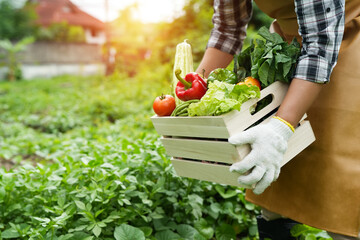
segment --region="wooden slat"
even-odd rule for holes
[[[229,170],[229,166],[211,164],[191,161],[181,160],[174,158],[171,160],[177,174],[177,175],[196,179],[225,184],[239,186],[237,183],[237,179],[240,175],[237,173],[231,173]]]
[[[221,127],[219,126],[194,125],[165,123],[166,124],[160,124],[155,127],[156,130],[160,135],[167,136],[192,137],[205,138],[213,138],[215,137],[224,139],[228,138],[229,134],[226,127],[224,126]]]
[[[212,161],[227,163],[231,164],[243,158],[250,151],[250,147],[248,145],[242,146],[237,147],[231,144],[226,141],[206,140],[187,139],[177,138],[160,138],[166,150],[167,154],[171,156],[185,158],[201,160]]]
[[[178,175],[197,179],[202,180],[231,185],[238,186],[236,179],[240,174],[229,172],[229,166],[226,166],[214,163],[185,160],[174,157],[172,160],[173,165]],[[288,143],[288,148],[283,160],[282,165],[283,166],[304,149],[310,145],[310,144],[316,140],[311,127],[309,121],[303,121],[302,125],[298,127],[293,135],[290,139]],[[239,162],[250,150],[249,148],[243,152],[241,157],[239,157]],[[218,162],[224,162],[222,157],[219,156]],[[199,157],[199,152],[195,152],[198,159]],[[214,148],[219,149],[219,147],[211,146]],[[212,154],[206,154],[207,157]],[[208,151],[210,149],[205,146]],[[167,151],[169,147],[165,147]],[[170,151],[175,151],[175,148]],[[178,145],[172,145],[173,147]],[[219,142],[222,144],[224,142]],[[181,155],[181,152],[178,153]],[[231,163],[230,161],[227,163]]]
[[[215,136],[218,138],[228,138],[229,134],[227,130],[222,116],[215,116],[193,117],[162,117],[153,116],[151,119],[156,130],[160,135],[169,136],[199,137],[210,138],[215,138]]]

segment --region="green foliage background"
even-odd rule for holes
[[[165,87],[162,81],[142,82],[136,78],[130,79],[122,79],[118,76],[109,78],[98,77],[90,78],[61,77],[50,80],[35,80],[30,82],[2,83],[0,103],[0,159],[3,165],[8,165],[12,170],[0,169],[0,230],[3,238],[36,239],[113,239],[117,227],[129,225],[135,227],[134,234],[143,234],[148,239],[229,239],[237,234],[240,239],[255,239],[256,235],[255,215],[256,207],[244,200],[244,193],[241,189],[177,177],[150,121],[152,100]]]
[[[85,32],[83,28],[79,26],[73,26],[64,21],[65,22],[58,23],[54,23],[45,28],[45,27],[38,28],[35,35],[36,35],[37,40],[42,41],[62,42],[81,43],[85,43]]]
[[[34,10],[30,4],[25,5],[24,7],[20,9],[15,7],[13,2],[9,0],[0,0],[0,39],[19,40],[25,37],[31,36],[35,33],[36,29],[34,22],[36,20],[37,16]]]

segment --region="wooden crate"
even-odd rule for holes
[[[249,153],[251,149],[249,145],[235,146],[227,142],[229,137],[245,130],[254,124],[262,124],[270,119],[283,100],[288,89],[288,85],[281,82],[276,82],[261,91],[261,95],[259,99],[251,99],[243,104],[240,111],[235,111],[219,116],[181,117],[161,117],[153,116],[151,119],[156,130],[162,136],[161,140],[165,148],[168,155],[172,156],[172,163],[178,175],[191,178],[236,186],[239,186],[237,182],[238,173],[231,173],[229,170],[230,165],[241,160]],[[310,124],[306,119],[306,115],[304,115],[288,143],[288,148],[283,160],[282,165],[288,162],[305,148],[315,141],[315,137]],[[256,103],[269,95],[272,95],[272,102],[264,108],[252,115],[250,111]]]

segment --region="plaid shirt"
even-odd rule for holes
[[[302,38],[302,50],[297,65],[296,70],[293,77],[319,83],[325,83],[329,81],[330,75],[337,61],[339,50],[343,35],[344,29],[345,0],[295,0],[295,10],[299,27],[299,33]],[[214,25],[207,47],[213,47],[225,52],[232,54],[238,54],[241,50],[243,41],[246,36],[246,28],[252,14],[252,0],[214,0],[214,14],[212,20]]]

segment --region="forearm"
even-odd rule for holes
[[[296,126],[302,117],[307,111],[313,103],[319,94],[324,84],[316,83],[295,78],[294,78],[291,83],[287,93],[276,115],[288,121],[291,125]]]
[[[316,99],[325,83],[329,82],[331,73],[336,64],[340,47],[342,41],[344,29],[345,1],[321,0],[316,3],[299,0],[295,0],[295,8],[300,33],[302,40],[302,49],[297,64],[293,80],[286,96],[278,111],[277,115],[287,121],[294,126],[296,126],[304,114],[310,107]],[[308,81],[300,80],[307,79]]]
[[[206,50],[202,60],[197,69],[196,72],[202,74],[203,74],[203,71],[206,78],[209,75],[211,71],[217,68],[226,68],[233,59],[233,57],[231,54],[217,50],[219,49],[209,47]]]

